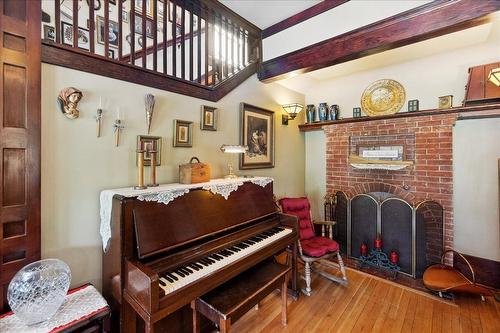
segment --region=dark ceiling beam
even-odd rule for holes
[[[291,75],[308,72],[359,58],[458,31],[489,22],[488,14],[500,10],[500,1],[496,0],[438,0],[360,28],[275,58],[263,62],[258,74],[259,80],[269,82],[285,78]]]
[[[267,28],[262,31],[262,37],[263,39],[268,37],[293,26],[311,18],[322,13],[338,6],[350,0],[325,0],[292,16],[271,26]]]

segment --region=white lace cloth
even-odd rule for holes
[[[94,315],[108,307],[108,305],[102,296],[91,284],[68,294],[64,302],[61,307],[51,319],[37,325],[27,326],[13,313],[9,313],[0,318],[0,332],[5,333],[11,332],[14,333],[39,333],[56,332],[65,327],[71,323]]]
[[[269,177],[260,177],[244,178],[243,177],[232,179],[214,179],[206,183],[190,184],[182,184],[178,183],[168,184],[164,184],[154,188],[150,188],[142,190],[136,190],[131,187],[107,190],[103,190],[100,195],[100,217],[101,219],[100,232],[103,244],[103,250],[106,252],[109,240],[111,237],[111,222],[112,200],[114,195],[121,195],[125,197],[137,197],[137,199],[144,201],[153,201],[166,204],[194,189],[202,189],[207,190],[215,194],[220,194],[227,200],[230,194],[245,182],[251,182],[262,187],[274,181]]]

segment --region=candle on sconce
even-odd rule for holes
[[[382,239],[378,236],[375,241],[375,245],[374,243],[376,249],[379,250],[382,248]]]
[[[99,99],[99,109],[102,109],[102,96],[100,96]]]
[[[117,107],[116,116],[117,119],[121,119],[120,114],[120,109],[121,108]]]
[[[398,254],[394,249],[392,252],[391,250],[390,257],[389,255],[391,263],[395,264],[396,266],[399,260],[399,256]]]

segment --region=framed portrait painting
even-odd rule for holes
[[[192,147],[192,137],[193,123],[189,121],[178,120],[174,120],[174,134],[173,147]]]
[[[275,158],[274,155],[275,149],[274,126],[274,112],[272,111],[244,103],[240,104],[241,129],[241,144],[248,146],[248,151],[240,156],[240,169],[247,169],[270,168],[274,167]]]
[[[205,130],[216,131],[217,129],[217,109],[214,107],[203,105],[202,104],[201,111],[201,120],[200,124],[201,130]]]

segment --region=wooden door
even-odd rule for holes
[[[8,283],[18,270],[29,263],[40,259],[40,150],[41,68],[40,43],[41,9],[40,0],[0,0],[0,149],[0,295],[2,299],[0,303],[0,314],[7,309],[6,299]]]

